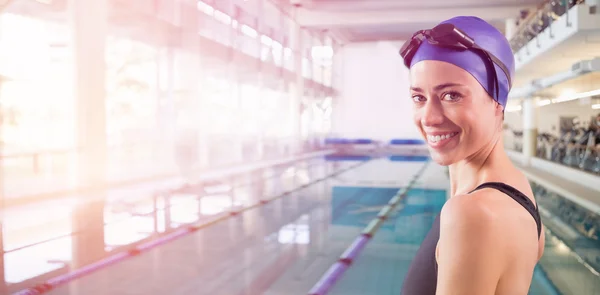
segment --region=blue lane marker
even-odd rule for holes
[[[349,144],[347,145],[356,144],[370,144],[375,142],[371,139],[363,138],[356,139],[336,138],[326,138],[324,141],[325,144]]]
[[[389,161],[400,162],[424,162],[430,159],[429,158],[428,156],[416,155],[393,155],[388,157]]]
[[[388,143],[391,145],[421,145],[425,144],[424,140],[418,139],[393,139]]]
[[[372,159],[372,157],[371,156],[361,155],[326,155],[325,158],[326,161],[367,161]]]

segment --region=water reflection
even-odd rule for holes
[[[74,261],[74,246],[80,234],[76,232],[71,235],[78,228],[82,228],[87,240],[94,227],[92,218],[84,215],[84,220],[76,220],[77,211],[82,209],[100,213],[104,221],[103,232],[98,232],[98,236],[103,235],[104,251],[99,256],[104,256],[123,247],[151,239],[157,235],[187,224],[192,224],[233,209],[254,204],[264,197],[272,197],[297,187],[323,175],[326,169],[315,169],[315,165],[329,165],[323,161],[313,161],[299,162],[291,166],[276,167],[242,175],[226,181],[208,185],[194,193],[179,193],[154,195],[146,189],[139,191],[132,190],[112,192],[107,196],[105,203],[79,204],[77,200],[57,201],[6,209],[3,220],[4,260],[6,283],[15,284],[31,280],[53,271],[67,271]],[[306,215],[276,230],[273,242],[277,244],[308,244],[310,240],[310,231],[308,225],[308,217]]]
[[[8,283],[17,283],[64,267],[65,263],[69,263],[72,259],[72,238],[71,236],[12,252],[4,253],[5,281]]]
[[[551,191],[537,183],[531,182],[534,193],[540,210],[542,221],[546,230],[546,243],[544,254],[539,263],[540,267],[549,281],[554,285],[556,289],[564,294],[596,294],[595,290],[600,289],[600,245],[598,238],[600,232],[598,228],[599,216],[594,212],[573,202],[561,195]]]
[[[104,242],[109,251],[119,246],[129,245],[130,244],[141,240],[150,236],[154,231],[154,222],[152,217],[136,216],[130,216],[129,218],[113,223],[109,224],[104,227]]]
[[[293,244],[306,245],[310,243],[310,230],[308,222],[309,216],[305,214],[300,217],[299,219],[292,223],[285,225],[279,230],[278,235],[278,242],[282,244]]]
[[[202,198],[200,202],[200,206],[201,214],[205,216],[215,215],[221,213],[225,211],[232,206],[232,198],[228,195],[213,195],[211,196],[207,196]]]

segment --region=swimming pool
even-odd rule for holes
[[[306,295],[369,223],[398,191],[412,183],[411,188],[348,269],[332,288],[329,294],[384,294],[399,294],[406,272],[415,253],[448,196],[449,184],[445,168],[417,157],[371,158],[366,161],[360,158],[327,160],[323,158],[297,162],[292,166],[265,172],[269,177],[258,183],[235,191],[235,201],[250,204],[266,195],[280,197],[254,209],[242,212],[220,222],[192,233],[61,286],[48,293],[65,295],[120,294],[227,294]],[[555,278],[563,275],[569,279],[581,273],[572,272],[578,265],[563,250],[549,231],[546,253],[533,278],[530,294],[591,294],[570,285],[590,287],[588,283],[575,281],[567,287]],[[208,207],[204,204],[190,201],[182,207],[193,209],[203,218],[213,213],[201,213]],[[214,202],[234,199],[224,190],[213,196]],[[173,211],[171,218],[182,219],[183,211]],[[425,166],[416,182],[410,180]]]
[[[329,293],[338,295],[367,294],[399,294],[408,268],[417,250],[447,198],[448,194],[448,181],[445,169],[433,163],[429,163],[414,188],[410,189],[401,203],[381,227],[354,262],[334,286]],[[327,237],[321,248],[313,249],[305,256],[299,259],[298,263],[306,266],[300,271],[294,271],[294,266],[290,267],[290,271],[295,273],[290,278],[285,275],[272,286],[278,291],[266,294],[306,294],[306,287],[298,282],[303,280],[317,282],[319,278],[308,274],[315,272],[322,274],[327,270],[326,265],[335,263],[336,259],[370,221],[376,217],[379,211],[409,180],[427,158],[408,157],[406,162],[402,156],[391,159],[372,159],[356,169],[350,170],[328,183],[328,187],[330,204],[324,205],[329,213],[329,220]],[[559,292],[549,279],[542,266],[537,266],[529,294],[572,294]]]

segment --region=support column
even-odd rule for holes
[[[332,87],[337,91],[342,92],[332,97],[332,108],[331,121],[330,132],[334,133],[343,128],[339,126],[339,122],[343,122],[343,109],[340,104],[345,100],[339,98],[343,97],[344,86],[343,86],[344,70],[343,72],[344,60],[344,48],[340,43],[334,42],[333,45],[334,52],[332,70]]]
[[[155,122],[157,131],[154,140],[156,159],[160,164],[166,167],[172,167],[177,173],[181,171],[175,161],[175,133],[173,128],[175,119],[173,98],[174,80],[174,69],[175,63],[174,56],[174,51],[169,44],[165,47],[156,47],[156,99]]]
[[[517,27],[515,18],[510,18],[505,20],[505,36],[508,40],[512,39],[516,32]]]
[[[108,4],[107,0],[69,0],[69,15],[72,46],[74,71],[73,76],[76,111],[76,141],[81,151],[77,156],[77,181],[79,186],[95,188],[92,192],[81,197],[74,211],[73,218],[73,230],[79,232],[73,239],[73,268],[79,268],[102,257],[105,253],[104,246],[104,221],[105,193],[107,166],[106,96],[105,81],[106,72],[105,55],[107,23],[107,12]]]
[[[164,149],[167,159],[174,159],[173,154],[175,150],[175,131],[174,129],[176,117],[174,103],[175,65],[175,49],[170,45],[166,45],[168,46],[159,50],[161,58],[163,80],[161,84],[161,95],[159,98],[159,108],[157,112],[159,117],[158,119],[160,128],[159,131],[160,137],[164,142]]]
[[[337,89],[343,89],[343,72],[344,74],[343,67],[343,47],[341,44],[334,41],[332,45],[334,56],[333,54],[332,75],[332,88]]]
[[[303,138],[306,140],[309,139],[311,140],[311,148],[312,146],[312,140],[315,133],[313,106],[315,105],[316,97],[318,95],[317,90],[314,86],[307,89],[305,87],[302,98],[303,108],[308,111],[308,115],[305,123],[302,127]],[[312,49],[314,45],[313,35],[307,32],[302,32],[302,58],[307,57],[308,63],[308,78],[314,83],[314,75],[312,53]],[[299,115],[303,115],[302,113]]]
[[[3,237],[3,227],[4,223],[0,222],[0,294],[8,294],[8,289],[6,281],[5,270],[4,256],[5,256],[4,250]]]
[[[537,144],[537,138],[536,109],[536,101],[534,98],[524,99],[522,108],[523,112],[523,153],[525,161],[524,165],[529,165],[532,158],[536,156]]]
[[[4,210],[5,200],[4,175],[4,163],[2,159],[0,159],[0,210]],[[4,142],[4,128],[6,121],[5,111],[2,105],[0,103],[0,142]],[[0,94],[4,83],[4,77],[0,75]],[[4,153],[3,144],[0,144],[0,155]],[[0,31],[1,33],[1,26]],[[0,40],[1,42],[1,37]]]
[[[180,122],[173,127],[177,135],[178,133],[177,143],[183,153],[178,153],[179,160],[185,167],[185,176],[188,181],[193,183],[196,178],[195,172],[199,169],[200,165],[199,160],[201,156],[200,149],[199,129],[204,126],[193,121],[198,115],[199,105],[198,94],[199,90],[198,81],[200,65],[199,61],[200,55],[200,38],[198,32],[198,23],[199,13],[196,8],[197,1],[189,0],[177,1],[175,3],[181,7],[182,14],[181,21],[181,33],[178,38],[174,43],[179,45],[176,51],[175,67],[173,72],[176,78],[174,85],[175,90],[183,90],[179,101],[184,103],[175,106],[175,99],[171,99],[173,106],[173,113],[177,113],[175,122]]]
[[[5,280],[5,264],[4,259],[5,255],[4,251],[3,234],[3,224],[0,220],[0,294],[8,294],[7,284]],[[5,198],[4,187],[4,163],[0,158],[0,212],[4,211]],[[0,140],[4,140],[4,134],[3,130],[5,121],[4,118],[0,118]],[[0,76],[0,92],[2,87],[3,81],[3,77]],[[4,145],[0,144],[0,154],[3,154],[3,146]],[[0,106],[0,114],[4,113],[1,104]]]
[[[200,107],[197,112],[200,119],[200,126],[210,126],[210,123],[208,119],[209,114],[212,110],[211,107],[208,107],[207,98],[209,94],[205,90],[208,83],[206,77],[213,75],[215,66],[210,57],[203,56],[200,52],[197,53],[201,56],[198,60],[199,64],[199,77],[197,77],[197,83],[199,84],[198,99]],[[200,169],[204,170],[211,165],[210,143],[210,127],[200,129],[199,136],[200,140],[199,149],[199,155]],[[203,19],[210,17],[214,18],[214,10],[210,16],[206,15],[199,17],[199,24],[197,24],[198,35],[202,27],[210,23]]]
[[[290,34],[290,48],[292,51],[292,56],[294,64],[295,81],[290,88],[290,119],[292,123],[292,129],[291,136],[298,142],[300,142],[302,138],[302,134],[301,113],[302,109],[301,107],[304,94],[304,78],[302,73],[303,69],[302,59],[303,45],[302,31],[300,26],[295,23],[292,23],[289,34]]]
[[[264,85],[265,83],[265,76],[264,70],[266,62],[262,60],[262,53],[264,45],[261,36],[269,29],[265,24],[264,16],[265,12],[269,10],[265,9],[265,0],[256,0],[256,6],[257,26],[256,30],[258,34],[256,39],[258,51],[257,78],[257,84],[255,85],[257,88],[257,97],[260,102],[255,102],[262,105],[265,89]],[[259,130],[257,146],[259,157],[261,159],[269,158],[265,151],[265,147],[268,143],[263,130],[265,129],[259,125]],[[258,117],[255,112],[254,120]]]

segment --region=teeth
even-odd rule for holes
[[[458,133],[449,133],[451,134],[437,135],[428,135],[427,137],[429,141],[434,143],[439,141],[442,140],[447,139],[457,134]]]

